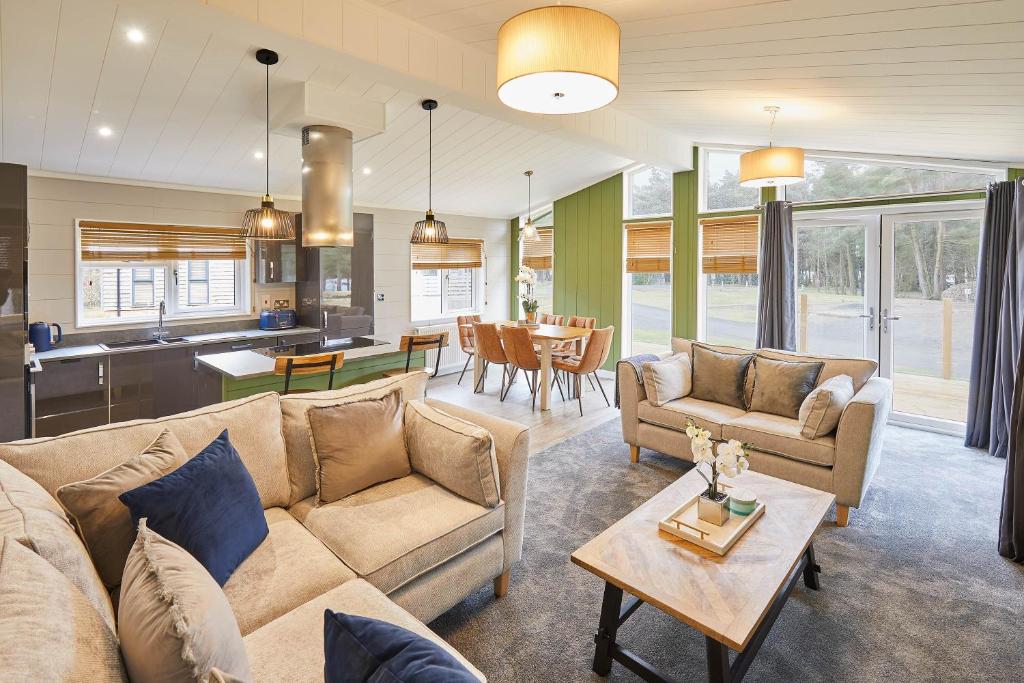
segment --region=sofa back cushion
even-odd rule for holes
[[[823,367],[823,362],[809,362],[769,359],[759,354],[755,356],[753,365],[754,383],[752,396],[748,407],[750,411],[766,413],[797,419],[803,402],[809,393],[815,388],[818,377]]]
[[[669,402],[689,395],[692,388],[692,363],[689,355],[685,353],[679,353],[662,360],[642,363],[642,374],[648,401],[653,405],[659,407]]]
[[[831,378],[820,384],[807,396],[801,405],[798,417],[801,424],[801,433],[804,438],[815,439],[833,432],[837,427],[843,412],[854,395],[854,386],[851,378],[845,374]]]
[[[397,388],[401,389],[404,401],[423,399],[428,375],[423,372],[414,372],[337,389],[281,397],[282,426],[287,453],[287,463],[290,486],[288,507],[316,494],[315,464],[306,412],[312,406],[324,406],[337,405],[367,398],[381,398]]]
[[[721,352],[696,343],[692,348],[693,376],[691,395],[693,398],[745,409],[747,401],[745,389],[748,370],[755,356],[750,353],[739,353]]]
[[[275,393],[263,393],[156,420],[140,420],[93,428],[58,436],[0,444],[0,460],[6,461],[38,482],[52,495],[62,485],[92,478],[142,452],[166,427],[174,434],[190,456],[196,454],[226,429],[230,430],[232,442],[253,478],[264,508],[286,506],[289,499],[289,484],[286,452],[281,430],[280,397]]]

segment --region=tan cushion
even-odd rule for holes
[[[409,401],[405,409],[405,432],[409,458],[413,469],[461,496],[486,507],[496,507],[500,501],[499,477],[493,440],[488,430],[417,401]]]
[[[324,545],[283,508],[272,508],[265,511],[269,532],[266,538],[233,573],[223,589],[243,636],[313,598],[355,577],[355,573],[347,567]]]
[[[312,500],[303,501],[290,510],[305,526],[361,577],[388,593],[500,531],[504,522],[504,505],[486,508],[453,493],[418,473],[365,490],[334,503],[313,507]]]
[[[80,591],[60,572],[45,560],[22,545],[11,535],[0,540],[0,679],[7,681],[43,682],[50,681],[126,682],[117,641],[112,629]]]
[[[316,468],[317,498],[321,503],[330,503],[379,483],[409,475],[411,471],[404,435],[402,391],[398,388],[384,397],[368,399],[332,406],[312,407],[307,410]]]
[[[190,455],[198,453],[227,428],[231,441],[253,478],[264,508],[287,505],[289,490],[286,455],[281,430],[280,400],[277,393],[263,393],[156,420],[139,420],[92,428],[59,436],[0,444],[0,459],[8,462],[41,484],[52,495],[62,485],[90,479],[141,453],[166,428],[170,429]]]
[[[711,431],[712,438],[722,439],[722,429],[724,424],[745,414],[744,410],[722,404],[705,401],[690,396],[685,398],[676,400],[659,407],[653,406],[646,399],[637,405],[638,419],[642,422],[682,431],[686,429],[687,423],[691,421],[696,425]]]
[[[423,372],[413,372],[400,376],[378,380],[334,390],[281,397],[282,425],[287,451],[290,486],[289,506],[314,495],[316,491],[315,466],[306,414],[307,409],[312,406],[334,405],[369,398],[381,398],[397,388],[402,389],[403,400],[423,400],[427,377]]]
[[[769,413],[791,418],[797,420],[802,402],[814,388],[823,366],[823,362],[812,362],[775,360],[758,355],[753,362],[754,383],[749,406],[750,411]]]
[[[800,406],[798,418],[801,424],[801,433],[804,438],[812,439],[832,433],[837,427],[845,407],[852,399],[855,392],[852,378],[847,375],[840,375],[829,379],[810,392]]]
[[[692,360],[693,368],[693,378],[691,394],[693,398],[722,404],[742,409],[746,407],[745,387],[748,369],[754,358],[754,354],[738,354],[721,352],[700,344],[694,344]]]
[[[126,668],[132,681],[205,681],[214,667],[227,674],[246,680],[252,680],[245,649],[236,621],[224,593],[206,569],[185,550],[149,529],[142,519],[139,524],[138,535],[127,559],[119,598],[118,631]]]
[[[121,493],[149,483],[175,470],[188,460],[189,456],[173,433],[165,428],[156,439],[139,454],[91,479],[61,486],[56,493],[58,499],[74,520],[100,575],[109,590],[119,585],[125,562],[136,535],[130,511],[118,498]]]
[[[663,360],[654,362],[646,362],[642,364],[642,372],[647,398],[653,406],[660,406],[670,401],[685,397],[690,394],[692,386],[692,365],[689,354],[680,353]]]
[[[244,640],[256,681],[301,683],[323,681],[325,661],[323,647],[324,611],[328,609],[385,621],[406,629],[432,641],[446,650],[483,682],[485,677],[460,654],[426,626],[365,581],[357,579],[346,583],[311,601],[247,636]]]
[[[729,422],[723,426],[723,439],[739,439],[749,444],[756,450],[818,465],[833,466],[835,459],[835,437],[825,436],[812,440],[804,438],[801,434],[801,424],[798,420],[770,414],[755,412],[750,412]]]
[[[0,537],[12,537],[56,568],[88,599],[112,630],[115,623],[113,607],[108,593],[85,547],[57,501],[32,479],[5,463],[0,462]]]
[[[843,374],[852,377],[856,392],[860,390],[869,378],[873,376],[879,366],[876,360],[862,358],[851,358],[823,355],[816,355],[768,349],[760,349],[757,354],[765,357],[778,360],[817,361],[823,362],[824,366],[818,379],[818,385],[831,378]]]

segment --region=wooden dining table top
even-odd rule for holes
[[[534,326],[519,325],[517,321],[503,320],[505,321],[492,321],[500,327],[523,327],[528,329],[533,339],[563,341],[582,339],[590,336],[594,330],[587,328],[542,324]],[[465,328],[472,328],[475,323],[464,323],[459,326]]]

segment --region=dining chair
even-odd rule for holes
[[[564,322],[564,316],[547,313],[540,313],[538,320],[539,324],[562,326]]]
[[[575,327],[589,329],[594,329],[596,324],[596,317],[588,317],[572,315],[564,325],[568,327]],[[576,355],[576,341],[561,342],[553,347],[553,354],[561,356],[572,356]]]
[[[399,351],[406,353],[404,370],[398,368],[385,371],[383,376],[390,377],[410,372],[413,352],[437,350],[434,369],[424,368],[432,377],[437,375],[439,366],[442,349],[448,345],[448,331],[429,334],[415,335],[404,335],[400,337]]]
[[[319,389],[290,389],[291,380],[293,376],[321,374],[327,369],[328,375],[328,390],[333,389],[333,373],[341,369],[344,361],[344,352],[339,351],[329,353],[301,356],[279,356],[275,358],[274,375],[284,377],[283,395],[316,391]]]
[[[459,340],[461,349],[467,356],[467,360],[460,374],[457,385],[461,385],[461,381],[475,355],[475,338],[473,324],[481,321],[481,315],[466,315],[457,317],[457,322],[459,334]]]
[[[585,376],[594,378],[606,402],[610,408],[610,403],[596,371],[606,362],[611,349],[614,325],[599,329],[595,329],[589,337],[584,351],[581,357],[556,358],[552,360],[553,368],[565,373],[567,380],[569,375],[573,376],[574,393],[579,403],[580,414],[583,415],[581,378]],[[560,380],[558,388],[561,392]]]
[[[540,360],[531,338],[530,330],[524,327],[517,327],[507,326],[500,330],[501,339],[506,356],[511,367],[511,377],[500,400],[504,400],[511,388],[512,381],[517,373],[522,370],[532,394],[531,410],[535,410],[538,384],[538,375],[541,365]]]
[[[502,365],[502,382],[499,396],[504,394],[506,381],[508,377],[508,358],[505,352],[497,325],[493,323],[486,323],[478,322],[473,325],[475,334],[476,350],[482,362],[482,369],[473,392],[481,392],[485,385],[488,367],[492,364]]]

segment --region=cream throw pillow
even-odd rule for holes
[[[647,398],[651,405],[661,406],[670,401],[684,397],[690,394],[692,386],[692,364],[688,353],[679,353],[660,361],[644,362],[641,367]]]
[[[237,623],[225,594],[207,570],[184,549],[149,529],[144,518],[139,525],[137,538],[128,556],[121,585],[118,616],[118,629],[123,657],[131,680],[139,683],[190,681],[207,681],[214,668],[242,680],[252,680],[245,648]]]
[[[101,577],[108,589],[113,589],[120,584],[125,562],[136,536],[136,532],[129,509],[117,498],[120,494],[151,482],[177,469],[189,459],[189,455],[171,431],[165,429],[143,452],[91,479],[64,485],[57,490],[55,495],[74,520]]]
[[[802,437],[809,439],[815,439],[833,432],[837,427],[844,410],[855,394],[852,376],[838,375],[827,380],[810,392],[800,406],[799,415]]]
[[[493,438],[486,429],[438,410],[419,401],[408,401],[405,410],[405,431],[410,463],[414,469],[453,492],[482,506],[493,508],[500,503],[499,477]]]

